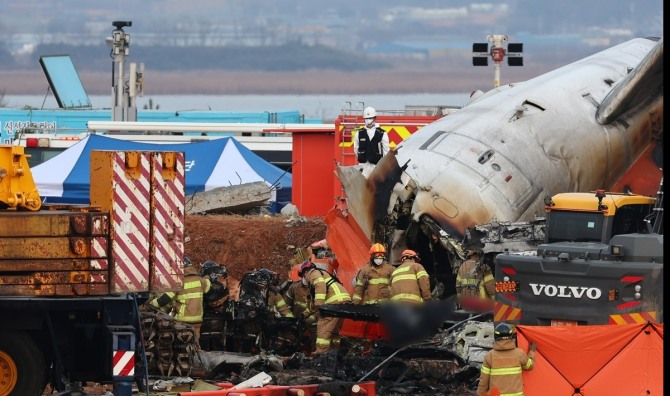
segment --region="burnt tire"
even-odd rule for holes
[[[46,365],[44,356],[33,339],[24,332],[14,331],[0,331],[0,375],[0,396],[41,396],[46,386],[48,369]]]

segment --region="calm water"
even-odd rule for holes
[[[379,110],[399,110],[404,109],[406,105],[427,105],[463,106],[470,94],[462,94],[398,94],[348,95],[158,95],[141,97],[137,99],[137,108],[142,109],[151,100],[155,109],[157,104],[161,110],[174,111],[199,110],[265,112],[272,112],[290,110],[298,110],[308,118],[321,118],[327,122],[333,121],[344,108],[362,112],[363,107],[371,106]],[[4,99],[9,108],[21,108],[25,106],[36,108],[53,109],[58,107],[55,98],[51,94],[47,96],[31,95],[7,95]],[[90,100],[94,108],[110,108],[112,103],[111,96],[89,96]]]

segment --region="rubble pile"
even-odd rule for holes
[[[200,351],[198,360],[203,361],[207,374],[204,379],[210,381],[239,383],[262,373],[270,376],[269,384],[280,385],[294,385],[315,384],[334,386],[338,384],[351,384],[363,381],[376,381],[378,395],[439,395],[472,394],[476,388],[479,375],[480,364],[456,353],[454,345],[462,336],[460,331],[455,334],[451,332],[440,332],[429,342],[405,346],[401,348],[381,341],[376,342],[366,353],[359,353],[356,340],[348,339],[343,349],[308,358],[301,351],[288,356],[275,355],[272,351],[262,351],[258,355]],[[470,333],[472,329],[458,325],[459,330]]]
[[[185,255],[197,266],[210,259],[226,266],[231,299],[226,300],[226,307],[219,316],[206,316],[201,331],[200,351],[188,345],[191,338],[179,330],[175,323],[167,324],[160,314],[143,315],[143,330],[149,375],[163,377],[193,375],[207,381],[238,383],[251,380],[261,374],[268,376],[270,383],[277,385],[319,384],[323,386],[333,386],[364,381],[376,381],[379,395],[413,394],[418,395],[470,394],[475,389],[483,354],[489,347],[493,327],[479,324],[454,315],[453,308],[446,310],[444,301],[424,305],[422,318],[431,319],[409,321],[423,324],[424,330],[399,325],[407,322],[407,313],[391,309],[369,312],[372,306],[347,306],[343,314],[328,306],[322,308],[330,314],[375,322],[382,321],[393,328],[389,342],[382,340],[374,342],[344,337],[342,349],[314,357],[303,344],[310,340],[300,331],[296,319],[271,316],[252,286],[260,268],[266,268],[278,275],[277,285],[287,279],[291,265],[302,250],[327,236],[323,218],[303,218],[298,216],[242,215],[186,215]],[[445,330],[443,326],[446,313],[457,324]],[[424,332],[432,329],[433,338]],[[397,323],[389,320],[397,317]]]
[[[237,284],[244,274],[255,269],[266,268],[279,274],[285,280],[290,269],[289,262],[298,249],[308,246],[315,241],[325,238],[326,226],[322,217],[309,217],[258,215],[186,215],[185,226],[185,254],[197,266],[207,260],[212,260],[227,267],[231,296],[237,296]]]

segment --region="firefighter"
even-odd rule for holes
[[[354,293],[352,299],[354,304],[373,304],[387,301],[390,297],[390,278],[394,268],[385,259],[386,249],[381,243],[374,243],[370,249],[370,261],[364,266],[363,266],[356,276]]]
[[[483,261],[478,250],[466,250],[466,261],[462,263],[458,270],[456,281],[457,300],[460,307],[477,311],[490,309],[495,295],[495,282],[490,267]]]
[[[309,285],[306,278],[302,277],[299,279],[301,280],[293,281],[287,290],[284,297],[292,312],[295,317],[301,319],[301,321],[308,325],[316,323],[318,316],[318,312],[314,307],[314,303],[310,291]]]
[[[314,302],[311,294],[309,285],[306,278],[302,277],[300,279],[291,283],[288,287],[285,294],[285,299],[297,321],[298,330],[300,334],[300,341],[302,349],[308,354],[312,354],[316,339],[316,325],[319,315],[318,311],[314,306]]]
[[[299,275],[307,279],[314,302],[314,308],[317,309],[324,304],[346,304],[351,303],[351,297],[336,277],[321,269],[317,268],[315,264],[307,259],[300,267]],[[317,334],[315,352],[317,354],[321,354],[333,349],[338,349],[340,342],[339,332],[343,323],[343,318],[331,317],[319,317],[317,323]]]
[[[388,135],[376,122],[377,113],[375,109],[371,107],[364,108],[363,117],[365,122],[365,126],[356,130],[353,141],[354,151],[356,153],[361,172],[366,178],[374,167],[385,154],[389,152],[390,148]]]
[[[286,302],[278,288],[276,287],[275,282],[277,278],[276,273],[265,268],[258,270],[260,277],[258,283],[260,289],[266,299],[269,311],[276,317],[282,317],[295,318],[289,306]]]
[[[198,348],[199,346],[200,331],[203,319],[203,302],[204,294],[210,290],[211,284],[210,280],[206,278],[201,278],[189,259],[185,257],[184,262],[184,280],[183,289],[177,292],[166,292],[152,300],[150,304],[154,307],[159,309],[169,304],[174,303],[173,309],[175,320],[188,324],[194,329],[195,343]]]
[[[391,276],[391,301],[415,304],[420,304],[432,298],[430,287],[430,281],[429,276],[424,267],[420,264],[420,260],[416,252],[412,250],[404,250],[401,254],[401,263],[393,272]]]
[[[227,270],[225,266],[219,264],[209,259],[202,264],[199,272],[199,276],[206,279],[209,279],[211,284],[209,291],[205,293],[203,300],[204,302],[204,311],[205,315],[212,314],[221,314],[225,312],[226,306],[229,296],[229,291],[227,283]]]
[[[479,396],[490,394],[489,391],[496,389],[501,396],[508,395],[523,396],[523,383],[522,370],[532,370],[534,366],[535,352],[536,349],[535,344],[531,343],[528,354],[516,346],[514,331],[511,326],[506,323],[499,323],[494,330],[494,342],[493,349],[487,353],[481,367],[481,370],[477,392]]]

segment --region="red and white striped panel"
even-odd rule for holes
[[[135,360],[135,353],[132,351],[117,350],[113,352],[113,376],[134,376]]]
[[[149,291],[149,276],[150,206],[150,170],[149,153],[139,152],[139,170],[137,179],[126,175],[125,152],[116,152],[113,159],[113,174],[112,233],[111,265],[113,275],[110,287],[112,293]]]
[[[94,237],[92,241],[91,258],[107,258],[108,252],[107,254],[108,246],[108,239],[105,235],[105,237]],[[105,264],[105,270],[107,267]]]
[[[91,283],[104,284],[107,288],[104,294],[108,294],[109,268],[109,263],[107,255],[108,240],[107,237],[94,237],[92,240],[91,259],[89,261],[89,268],[91,276]],[[99,271],[105,271],[103,272],[97,272]]]
[[[172,291],[181,289],[183,284],[184,228],[185,198],[185,183],[184,154],[180,152],[153,152],[152,157],[152,211],[151,226],[152,230],[150,291],[155,292]],[[165,161],[166,158],[174,158],[174,162]]]

